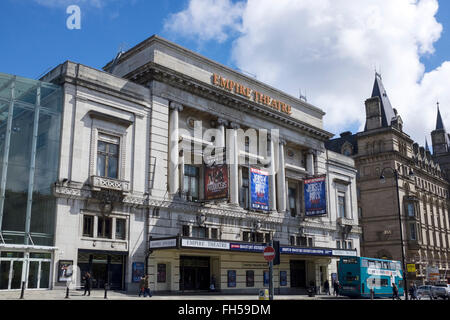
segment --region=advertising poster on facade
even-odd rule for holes
[[[144,263],[142,262],[133,262],[132,267],[132,281],[133,283],[137,283],[140,282],[141,277],[144,276]]]
[[[236,270],[228,270],[227,275],[228,281],[228,287],[236,287]]]
[[[70,282],[72,281],[73,269],[73,260],[61,260],[59,261],[58,272],[58,282]]]
[[[228,188],[229,184],[228,179],[228,170],[226,165],[221,165],[219,166],[210,166],[212,167],[205,166],[204,184],[205,186],[205,200],[209,200],[226,199],[228,198]]]
[[[327,177],[322,177],[304,180],[304,188],[305,210],[305,216],[311,216],[322,215],[327,214],[326,190],[326,186],[325,182]]]
[[[250,168],[250,190],[251,198],[250,196],[251,204],[251,209],[258,210],[269,211],[269,173],[266,171],[254,168]]]

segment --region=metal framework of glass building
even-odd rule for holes
[[[62,87],[53,84],[6,74],[0,73],[0,248],[14,244],[28,246],[54,246],[54,238],[56,201],[52,193],[52,187],[57,178],[59,161],[60,133],[62,106]]]

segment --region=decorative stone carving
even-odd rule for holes
[[[120,191],[125,192],[129,192],[130,190],[130,183],[127,181],[120,180],[97,176],[91,176],[91,182],[93,189],[93,190],[98,191],[101,189],[107,189]]]

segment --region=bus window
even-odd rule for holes
[[[376,268],[381,269],[381,262],[380,261],[376,261]]]
[[[386,287],[390,284],[388,284],[388,279],[384,278],[382,278],[381,280],[380,278],[380,283],[382,287]]]
[[[357,263],[357,259],[355,258],[342,258],[342,263],[347,264],[355,264]]]
[[[361,259],[361,266],[364,267],[368,267],[368,260],[364,259]]]
[[[389,262],[389,269],[396,270],[396,263],[394,262]]]
[[[375,261],[373,261],[369,260],[368,262],[368,266],[374,268],[376,267]]]
[[[388,264],[388,262],[384,262],[383,260],[382,264],[382,268],[385,269],[389,269]]]

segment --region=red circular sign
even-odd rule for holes
[[[272,261],[274,259],[275,255],[275,251],[273,247],[269,246],[264,249],[264,259],[267,261]]]

